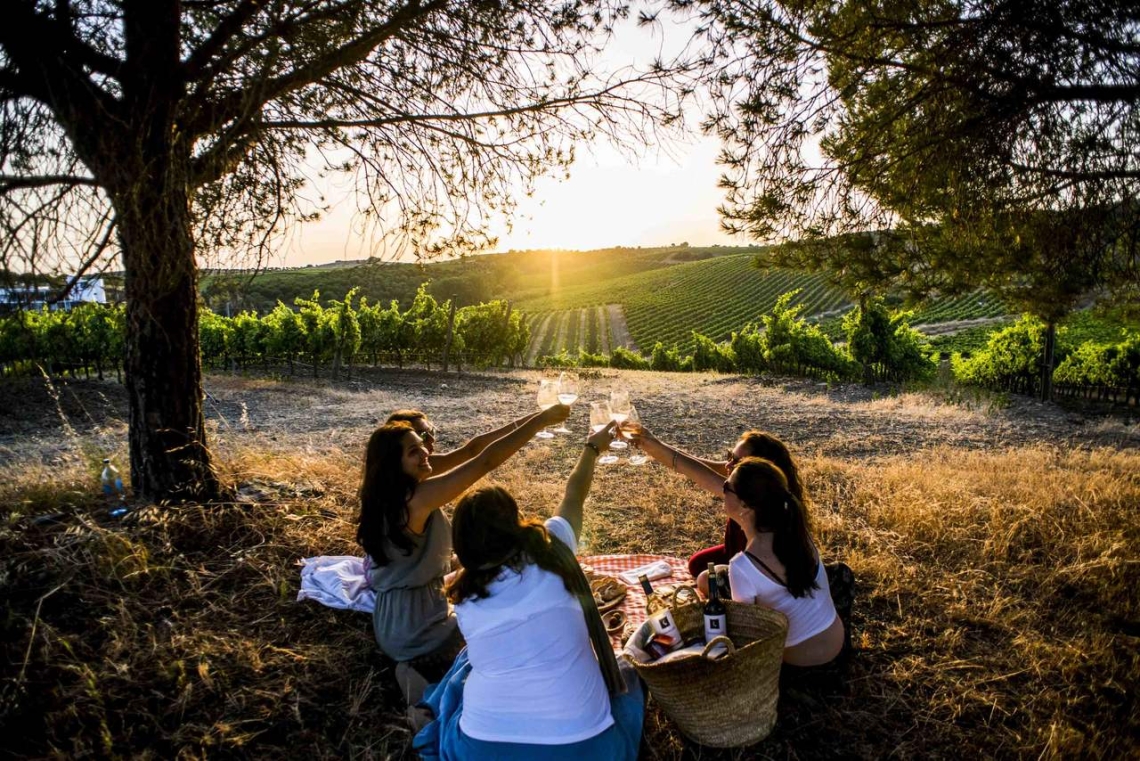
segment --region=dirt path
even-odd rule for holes
[[[621,304],[610,304],[605,307],[608,311],[610,328],[609,332],[612,347],[620,346],[636,352],[640,350],[629,333],[623,310]]]
[[[1011,320],[1010,315],[1003,316],[979,318],[933,323],[914,325],[916,330],[928,336],[953,335],[970,328],[1007,322]]]
[[[607,322],[606,318],[607,306],[598,306],[593,308],[593,311],[598,324],[598,330],[596,352],[603,354],[610,354],[612,350],[611,343],[611,335],[607,327]]]
[[[531,340],[526,353],[525,362],[526,366],[533,366],[540,350],[544,342],[547,330],[549,329],[553,314],[548,314],[542,318],[531,337]]]

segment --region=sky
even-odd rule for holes
[[[670,155],[652,153],[635,162],[607,145],[596,145],[593,153],[582,153],[571,169],[569,179],[542,178],[532,198],[522,198],[513,217],[513,229],[508,232],[504,223],[495,230],[500,242],[495,250],[552,248],[585,250],[615,246],[662,246],[685,242],[693,246],[722,245],[743,245],[748,241],[721,232],[716,208],[724,193],[717,188],[719,169],[715,162],[719,146],[716,140],[707,138],[671,147]],[[292,267],[366,258],[374,251],[375,240],[364,234],[353,218],[355,204],[348,198],[334,203],[332,211],[319,221],[300,226],[285,249],[285,261],[276,266]],[[330,199],[349,190],[345,188],[327,190]]]
[[[532,197],[520,199],[508,233],[505,223],[493,231],[500,240],[494,250],[550,248],[585,250],[615,246],[662,246],[685,242],[693,246],[744,245],[748,241],[721,232],[716,209],[724,194],[717,186],[720,170],[716,163],[720,143],[714,138],[694,136],[687,141],[671,143],[667,151],[650,146],[640,158],[631,157],[602,141],[578,148],[569,179],[541,178]],[[300,226],[284,249],[284,261],[267,264],[291,267],[367,258],[379,249],[377,241],[363,232],[359,220],[354,220],[356,203],[345,195],[351,192],[349,182],[322,189],[334,208],[319,221]],[[609,64],[619,66],[647,59],[688,39],[687,28],[660,25],[652,32],[629,23],[618,29],[606,55]]]

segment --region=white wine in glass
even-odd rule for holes
[[[550,379],[541,379],[537,397],[537,403],[540,409],[547,409],[559,403],[558,396],[558,381]],[[544,429],[538,432],[535,437],[541,439],[549,439],[554,437],[554,433]]]
[[[644,464],[648,461],[649,457],[634,444],[634,453],[628,458],[631,465],[639,466]],[[640,419],[636,409],[631,403],[629,413],[625,422],[628,423],[640,423]]]
[[[608,402],[603,401],[601,402],[592,402],[590,406],[590,427],[592,432],[596,432],[605,428],[612,418],[610,408]],[[608,452],[597,459],[598,464],[609,464],[617,462],[618,458],[614,455]]]
[[[563,404],[569,406],[573,404],[577,399],[579,394],[579,389],[577,380],[573,374],[565,372],[560,374],[558,382],[558,401]],[[570,433],[571,431],[566,425],[565,420],[557,428],[553,429],[553,433]]]
[[[611,418],[619,424],[625,422],[629,416],[632,405],[628,388],[621,386],[617,386],[612,389],[610,398]],[[619,450],[628,448],[628,444],[620,440],[615,440],[611,445],[612,449]]]

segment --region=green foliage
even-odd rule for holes
[[[870,298],[846,316],[843,323],[847,338],[847,348],[853,360],[861,365],[865,382],[880,381],[898,382],[915,379],[928,379],[935,373],[936,366],[930,357],[925,337],[909,326],[910,312],[889,313],[882,298]]]
[[[290,374],[294,373],[294,362],[304,350],[306,345],[305,325],[299,314],[278,300],[273,310],[263,318],[266,329],[265,345],[267,353],[274,358],[285,359],[290,369]],[[216,317],[206,310],[206,314]]]
[[[343,364],[350,364],[361,346],[361,332],[356,311],[352,308],[352,301],[358,292],[356,288],[350,290],[342,301],[331,300],[330,307],[323,316],[327,332],[332,338],[333,371],[335,376]]]
[[[612,365],[610,359],[606,354],[588,352],[583,349],[579,350],[577,365],[581,367],[608,367]]]
[[[611,352],[609,363],[611,367],[622,369],[632,369],[645,370],[650,369],[650,362],[641,356],[623,347],[617,347]]]
[[[520,331],[525,331],[526,327],[517,311],[508,312],[509,306],[506,301],[499,300],[488,303],[465,307],[457,311],[456,330],[461,337],[470,362],[482,367],[499,364],[504,356],[514,357],[520,338]]]
[[[736,365],[736,359],[730,344],[720,344],[705,336],[693,331],[695,350],[692,356],[692,368],[696,371],[705,371],[712,370],[718,372],[727,373],[734,372]]]
[[[244,311],[232,319],[231,324],[232,329],[230,346],[239,365],[244,366],[252,362],[263,358],[265,345],[266,329],[256,313]]]
[[[800,316],[804,305],[791,305],[798,292],[792,291],[779,296],[769,313],[762,316],[763,329],[752,322],[732,336],[731,348],[736,358],[738,370],[758,373],[766,371],[839,379],[852,377],[855,369],[851,360],[835,347],[818,326],[809,324]]]
[[[1045,344],[1046,325],[1037,318],[1025,315],[1017,323],[992,334],[985,349],[966,360],[959,355],[952,356],[952,367],[955,377],[961,382],[974,384],[997,390],[1026,394],[1034,393],[1041,376]],[[1064,329],[1057,329],[1056,361],[1063,362],[1067,353]]]
[[[1060,363],[1054,372],[1054,382],[1077,387],[1088,395],[1096,394],[1102,397],[1117,390],[1124,390],[1126,404],[1129,398],[1140,400],[1140,333],[1125,335],[1123,342],[1113,344],[1100,344],[1088,342],[1081,345]]]
[[[677,346],[673,345],[670,349],[666,349],[661,342],[657,342],[653,347],[650,360],[650,369],[657,371],[668,371],[675,372],[692,369],[692,361],[690,357],[682,357]]]
[[[812,271],[826,270],[852,290],[893,287],[918,297],[988,287],[1010,304],[1055,322],[1094,288],[1134,292],[1140,280],[1136,234],[1140,165],[1133,138],[1140,102],[1136,89],[1140,50],[1134,45],[1137,23],[1134,1],[1019,3],[876,3],[844,0],[832,3],[702,3],[701,35],[712,50],[711,122],[725,141],[725,226],[757,240],[790,239],[796,243],[761,253],[766,263]],[[817,151],[805,143],[822,134]]]

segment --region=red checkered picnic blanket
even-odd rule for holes
[[[679,558],[660,555],[632,554],[630,555],[603,555],[580,557],[580,562],[592,568],[596,573],[617,578],[617,574],[657,561],[664,561],[674,570],[671,576],[651,581],[654,587],[684,583],[693,581],[686,561]],[[635,628],[640,626],[647,618],[645,608],[645,595],[639,584],[627,585],[627,594],[619,608],[626,616],[628,631],[630,623]],[[610,635],[615,651],[622,650],[621,632]]]

